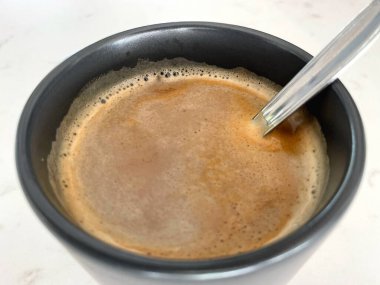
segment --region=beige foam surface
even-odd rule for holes
[[[90,84],[73,104],[57,133],[57,139],[48,160],[51,182],[60,203],[74,221],[91,234],[111,244],[137,253],[165,258],[200,259],[232,255],[262,247],[298,227],[312,214],[324,189],[328,171],[328,164],[324,140],[317,121],[304,111],[298,112],[296,130],[285,125],[263,138],[250,120],[280,87],[243,69],[228,70],[178,59],[154,63],[140,62],[137,68],[111,72]]]

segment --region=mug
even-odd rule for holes
[[[281,39],[252,29],[224,24],[196,22],[182,22],[147,26],[123,32],[104,39],[85,48],[67,59],[46,76],[36,88],[25,105],[18,126],[16,146],[16,160],[18,173],[24,192],[35,212],[45,225],[98,281],[105,284],[188,284],[196,283],[219,284],[277,284],[286,283],[302,265],[306,258],[311,254],[348,207],[358,188],[362,175],[365,158],[365,143],[363,127],[359,113],[351,97],[338,79],[307,103],[307,108],[318,120],[325,136],[330,164],[330,173],[326,190],[316,212],[305,224],[285,237],[257,250],[228,257],[206,260],[170,260],[138,255],[109,245],[89,235],[65,217],[55,200],[49,180],[46,160],[56,135],[56,131],[74,99],[78,96],[79,91],[91,80],[111,70],[135,66],[140,58],[152,61],[182,57],[195,62],[203,62],[225,68],[243,67],[280,85],[285,85],[312,57],[304,51]]]

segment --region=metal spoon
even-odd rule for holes
[[[374,0],[353,20],[316,56],[275,96],[269,101],[259,113],[254,116],[253,122],[261,128],[264,136],[272,130],[301,106],[325,87],[336,79],[338,73],[363,51],[365,47],[376,38],[380,30],[380,0]]]

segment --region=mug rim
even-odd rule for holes
[[[19,121],[16,140],[16,164],[19,178],[24,192],[30,204],[39,217],[52,233],[66,241],[72,246],[92,256],[105,262],[148,275],[168,278],[199,279],[214,279],[235,276],[244,273],[254,271],[268,264],[282,260],[305,247],[317,236],[342,214],[349,204],[357,190],[363,173],[365,158],[365,149],[364,128],[357,108],[347,90],[339,80],[332,83],[331,87],[338,96],[348,115],[352,144],[352,150],[348,168],[343,180],[334,194],[322,209],[300,228],[283,238],[257,250],[232,256],[206,260],[185,260],[163,259],[138,255],[112,246],[91,236],[65,218],[50,202],[39,185],[33,169],[28,142],[30,136],[29,125],[39,100],[43,95],[46,88],[66,67],[75,65],[78,59],[95,51],[108,44],[116,42],[132,35],[162,30],[187,29],[212,29],[221,31],[225,30],[257,36],[271,44],[284,47],[286,51],[305,61],[311,60],[312,56],[300,48],[284,40],[269,34],[248,28],[234,25],[206,22],[173,22],[168,23],[145,26],[121,32],[105,38],[86,47],[62,62],[55,68],[38,84],[25,105]]]

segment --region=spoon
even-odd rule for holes
[[[263,137],[293,113],[307,101],[329,84],[335,80],[339,72],[345,67],[367,47],[376,37],[380,30],[380,0],[374,0],[335,37],[326,47],[305,66],[301,70],[284,88],[265,105],[261,111],[254,116],[253,122],[261,128]]]

